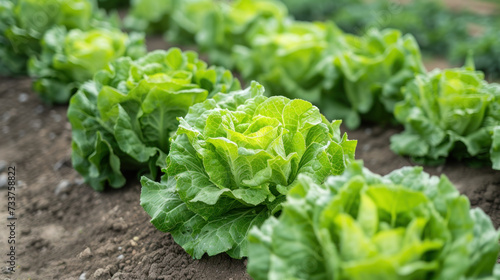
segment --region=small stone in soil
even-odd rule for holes
[[[1,172],[5,171],[8,165],[8,163],[4,160],[0,160],[0,172]]]
[[[0,188],[3,188],[8,186],[8,178],[7,174],[0,174]]]
[[[120,254],[117,258],[117,260],[121,260],[124,259],[124,255],[122,254]]]
[[[99,268],[94,272],[93,277],[95,279],[109,279],[110,275],[111,276],[109,271],[108,270],[103,268]]]
[[[2,116],[2,120],[6,122],[7,121],[11,118],[11,113],[9,112],[5,112]]]
[[[86,280],[86,273],[84,272],[79,276],[79,280]]]
[[[83,185],[85,183],[84,179],[80,177],[81,178],[78,178],[74,180],[74,184],[76,184],[78,186]]]
[[[24,93],[21,93],[18,97],[18,101],[22,103],[26,103],[24,102],[28,101],[28,94]]]
[[[122,231],[126,229],[127,227],[127,226],[123,220],[120,221],[120,220],[112,224],[112,229],[115,231]]]
[[[69,180],[62,180],[57,186],[54,192],[57,195],[61,194],[59,193],[64,193],[68,191],[71,186],[71,184]]]
[[[87,248],[79,254],[78,257],[80,259],[87,259],[91,257],[92,257],[92,253],[89,247],[85,247]]]
[[[35,113],[38,114],[40,114],[44,112],[44,106],[42,105],[38,105],[35,109]]]

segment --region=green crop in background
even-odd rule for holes
[[[74,29],[86,30],[92,27],[117,27],[118,25],[116,18],[108,18],[106,14],[96,8],[96,4],[92,1],[88,0],[18,0],[14,1],[6,0],[0,0],[0,19],[2,19],[2,23],[0,23],[0,43],[0,74],[5,75],[13,75],[26,74],[27,69],[26,64],[30,56],[38,56],[42,50],[41,42],[46,32],[53,27],[57,26],[64,27],[69,30]]]
[[[136,59],[146,54],[146,48],[143,34],[126,34],[116,29],[91,29],[87,31],[76,29],[68,31],[63,27],[56,27],[46,32],[42,44],[42,51],[38,58],[34,56],[29,63],[29,75],[37,78],[34,84],[34,89],[46,103],[67,103],[72,95],[82,83],[92,79],[94,74],[105,67],[111,62],[121,57],[126,56]]]

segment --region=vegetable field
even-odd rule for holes
[[[0,218],[10,226],[0,228],[1,276],[7,279],[322,279],[427,279],[500,280],[500,84],[499,47],[500,7],[492,1],[482,1],[471,10],[469,1],[363,1],[245,0],[135,1],[53,0],[43,3],[31,0],[0,0],[0,210]],[[50,15],[42,24],[33,24],[40,11]]]

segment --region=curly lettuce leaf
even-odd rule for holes
[[[173,138],[162,182],[156,183],[146,178],[142,178],[141,204],[152,218],[152,223],[160,230],[170,232],[178,244],[195,258],[201,258],[204,254],[213,255],[225,252],[236,259],[247,255],[246,235],[251,226],[262,224],[265,219],[278,213],[288,191],[295,183],[298,174],[307,174],[320,184],[328,175],[341,174],[354,156],[356,141],[348,141],[346,135],[341,136],[339,131],[340,121],[328,122],[311,103],[301,100],[293,100],[283,97],[265,97],[263,87],[255,82],[246,90],[217,95],[212,99],[192,106],[188,114],[180,120],[179,128]]]
[[[93,81],[84,84],[76,94],[72,97],[68,111],[68,117],[72,126],[73,141],[72,146],[72,161],[74,167],[94,189],[101,191],[108,185],[114,188],[121,188],[125,182],[123,173],[128,170],[155,178],[159,167],[165,167],[165,158],[170,146],[169,139],[172,133],[176,131],[178,123],[177,118],[185,115],[193,104],[198,103],[219,92],[228,92],[240,88],[239,82],[233,78],[230,72],[221,68],[208,67],[205,62],[199,60],[194,52],[182,52],[174,47],[168,51],[155,51],[135,61],[128,57],[123,57],[110,64],[103,70],[97,73]]]
[[[249,235],[249,274],[255,279],[446,279],[494,279],[493,271],[500,248],[498,243],[499,235],[488,216],[479,209],[471,210],[468,199],[460,194],[446,177],[436,178],[422,172],[422,168],[403,168],[383,177],[372,173],[362,167],[361,163],[352,163],[343,175],[330,178],[320,186],[307,176],[301,175],[294,188],[290,190],[287,200],[283,205],[283,211],[279,219],[272,217],[259,228],[253,228]]]

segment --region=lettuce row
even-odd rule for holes
[[[263,0],[240,0],[228,2],[213,0],[192,0],[183,5],[174,0],[169,7],[169,32],[167,37],[173,41],[181,41],[188,37],[196,42],[202,52],[206,52],[213,63],[238,70],[245,80],[256,80],[262,83],[271,95],[279,95],[307,100],[319,107],[328,119],[344,119],[344,124],[350,128],[357,128],[362,120],[387,122],[393,119],[392,112],[395,103],[402,100],[401,87],[416,75],[425,72],[421,59],[420,50],[413,37],[394,30],[370,30],[364,36],[346,35],[331,22],[320,23],[294,21],[290,18],[285,5],[279,1]],[[147,5],[160,5],[160,1],[144,0],[136,3],[136,9],[146,9]],[[188,8],[188,3],[203,3],[203,9]],[[148,22],[147,17],[142,18]]]
[[[176,118],[184,116],[193,104],[204,101],[208,97],[220,92],[227,92],[240,89],[240,83],[225,69],[212,67],[208,68],[206,63],[198,59],[197,54],[192,52],[182,52],[178,49],[173,48],[168,51],[155,51],[137,60],[126,57],[120,58],[96,74],[93,81],[85,83],[71,99],[68,111],[68,117],[72,127],[72,162],[74,167],[94,189],[102,191],[107,184],[114,188],[121,188],[125,183],[124,171],[129,170],[155,178],[158,168],[165,166],[165,158],[169,148],[169,138],[177,128],[178,122]]]
[[[205,24],[206,17],[217,10],[220,0],[171,0],[167,1],[149,0],[133,0],[131,3],[131,9],[124,21],[125,27],[130,30],[152,33],[165,33],[166,37],[169,42],[186,43],[194,43],[196,34],[202,29]]]
[[[411,156],[414,160],[427,163],[442,163],[447,157],[452,156],[459,159],[464,158],[472,158],[479,161],[491,161],[494,169],[500,169],[500,95],[500,84],[487,84],[482,73],[468,68],[458,69],[436,70],[426,75],[419,75],[405,87],[406,99],[396,105],[394,113],[398,121],[405,125],[405,132],[391,137],[391,149],[399,154]]]
[[[87,30],[93,27],[102,27],[107,28],[114,27],[118,27],[117,19],[107,17],[105,13],[97,9],[94,1],[86,0],[18,0],[14,1],[8,0],[2,0],[0,3],[0,70],[2,75],[10,75],[25,74],[27,70],[26,64],[30,56],[37,56],[41,50],[41,41],[45,33],[53,27],[58,26],[64,27],[67,29],[76,29]]]
[[[94,74],[105,67],[111,62],[123,56],[129,56],[134,59],[144,56],[147,52],[144,40],[144,35],[135,33],[128,35],[117,29],[110,29],[96,28],[85,31],[75,29],[68,31],[63,27],[56,27],[46,32],[41,42],[42,50],[39,57],[31,57],[28,66],[30,76],[35,77],[34,89],[46,103],[67,103],[72,95],[82,83],[92,79]]]
[[[329,178],[321,186],[308,176],[300,175],[294,187],[290,190],[279,219],[271,217],[260,228],[254,227],[249,234],[249,273],[255,280],[266,279],[428,279],[500,279],[492,274],[500,248],[498,243],[499,235],[488,216],[479,208],[471,210],[468,199],[460,194],[446,177],[432,177],[422,171],[420,167],[399,169],[383,177],[364,169],[361,163],[355,162],[349,166],[343,175]]]
[[[311,103],[301,100],[293,100],[283,97],[264,97],[264,87],[254,82],[248,89],[227,94],[218,94],[202,103],[193,105],[186,116],[180,119],[179,127],[172,141],[162,182],[155,182],[143,176],[142,182],[141,205],[152,218],[151,222],[160,230],[170,232],[177,243],[195,258],[201,258],[204,254],[213,255],[226,252],[233,258],[240,258],[247,255],[247,232],[254,225],[259,226],[269,217],[277,214],[290,188],[294,185],[299,174],[308,174],[314,182],[321,183],[327,176],[342,174],[346,166],[354,157],[356,142],[347,140],[347,135],[340,136],[340,121],[328,122]]]
[[[271,95],[280,95],[307,100],[318,106],[328,119],[343,119],[348,128],[358,128],[361,119],[382,122],[392,119],[392,111],[395,103],[404,99],[400,88],[418,73],[425,73],[418,45],[411,35],[403,35],[398,31],[389,29],[381,31],[372,29],[362,36],[346,35],[331,22],[317,23],[295,21],[289,18],[287,10],[281,3],[274,1],[260,1],[240,0],[226,4],[220,4],[220,9],[207,17],[206,23],[196,36],[196,41],[202,51],[206,51],[212,61],[235,69],[242,73],[244,79],[261,81]]]
[[[273,94],[280,94],[293,98],[301,98],[318,105],[328,119],[343,119],[347,127],[354,128],[359,126],[362,118],[369,121],[386,122],[391,119],[395,103],[404,99],[401,88],[417,74],[425,72],[421,59],[420,51],[413,37],[408,35],[403,36],[398,30],[370,30],[361,37],[344,34],[332,24],[318,23],[293,22],[285,25],[281,30],[255,36],[249,47],[235,46],[233,56],[237,62],[237,67],[245,79],[255,79],[262,82]]]

